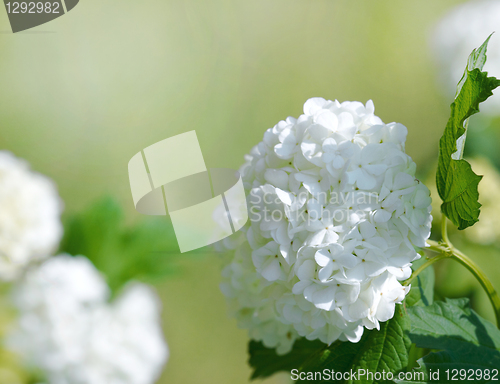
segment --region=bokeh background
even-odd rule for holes
[[[240,167],[245,153],[262,138],[264,130],[290,115],[298,116],[306,99],[316,96],[340,100],[374,101],[377,113],[386,123],[397,120],[408,127],[407,151],[418,164],[421,179],[432,171],[438,154],[438,141],[448,118],[450,99],[441,92],[435,61],[429,48],[432,27],[451,7],[463,1],[452,0],[405,2],[397,0],[372,1],[346,0],[150,0],[146,2],[127,0],[82,0],[74,10],[51,23],[12,35],[5,11],[0,13],[0,147],[28,160],[34,169],[54,179],[65,202],[65,218],[81,211],[103,195],[110,195],[117,199],[125,210],[127,224],[147,219],[134,211],[128,182],[127,163],[132,156],[144,147],[168,137],[195,129],[208,167]],[[247,359],[247,336],[227,314],[224,299],[218,288],[221,265],[220,256],[188,253],[180,258],[178,272],[156,285],[164,305],[163,325],[171,356],[159,383],[247,383],[250,375]],[[485,297],[463,267],[442,263],[436,268],[441,295],[471,297],[476,310],[491,320],[493,316]],[[499,289],[500,271],[497,248],[474,246],[463,243]],[[268,379],[265,383],[288,383],[287,374]],[[489,120],[490,130],[495,131],[495,123]]]

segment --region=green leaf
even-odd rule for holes
[[[289,372],[293,369],[297,369],[312,355],[325,348],[325,344],[317,340],[311,341],[302,338],[297,340],[294,344],[292,351],[285,355],[277,355],[274,349],[267,348],[260,342],[250,341],[249,346],[249,352],[250,356],[249,363],[253,370],[251,379],[264,378],[272,375],[280,371],[285,371]]]
[[[274,349],[265,348],[262,343],[253,341],[249,342],[250,365],[253,369],[252,379],[268,377],[277,372],[284,371],[291,373],[292,370],[297,369],[305,374],[309,372],[321,372],[325,370],[339,372],[346,372],[362,370],[374,373],[383,371],[396,373],[404,369],[408,364],[408,351],[411,344],[408,334],[410,327],[409,319],[402,305],[396,305],[395,315],[392,319],[381,324],[380,330],[365,330],[364,335],[358,343],[336,341],[330,347],[318,341],[309,341],[305,339],[300,339],[296,341],[291,352],[282,356],[277,355]],[[374,383],[370,375],[357,376],[356,383]]]
[[[477,68],[480,70],[482,70],[487,59],[486,53],[487,51],[487,46],[491,37],[494,34],[492,33],[478,49],[474,49],[468,58],[467,65],[463,75],[457,86],[456,97],[460,92],[464,83],[467,78],[468,71],[472,71],[472,70]]]
[[[469,307],[467,299],[448,299],[444,302],[435,302],[432,306],[422,307],[417,306],[407,309],[411,319],[411,330],[409,334],[412,342],[421,347],[440,351],[431,353],[418,360],[419,367],[414,370],[422,375],[418,380],[408,381],[397,381],[403,383],[447,383],[451,382],[446,370],[480,370],[484,373],[487,368],[491,371],[500,367],[500,331],[492,324],[481,317]],[[428,377],[432,372],[439,372],[439,379]],[[473,382],[487,382],[474,378]],[[468,382],[463,379],[459,382]]]
[[[411,285],[411,289],[405,300],[406,306],[423,306],[432,305],[433,301],[435,277],[433,266],[431,265],[422,271],[412,283]],[[415,271],[426,262],[426,258],[422,257],[421,259],[413,263],[412,269]]]
[[[466,70],[457,87],[457,94],[454,101],[451,105],[451,114],[440,142],[438,168],[436,178],[438,192],[442,200],[441,211],[447,217],[460,229],[465,229],[478,221],[481,206],[478,201],[478,184],[482,177],[473,172],[469,163],[462,159],[467,130],[468,119],[474,114],[479,112],[479,104],[492,95],[492,91],[500,85],[500,80],[493,77],[488,77],[486,72],[482,72],[482,68],[486,60],[486,49],[490,36],[478,49],[473,51],[469,57]]]
[[[344,342],[336,342],[327,348],[320,351],[306,361],[300,370],[304,372],[319,372],[325,369],[340,372],[346,372],[362,370],[371,372],[374,374],[381,371],[395,373],[405,368],[408,364],[408,353],[411,343],[407,333],[410,327],[409,320],[402,305],[397,305],[394,317],[386,322],[381,323],[380,330],[365,331],[364,335],[358,343]],[[371,383],[376,382],[370,375],[356,377],[355,383]]]
[[[86,212],[71,217],[65,226],[65,232],[60,249],[61,252],[66,252],[72,255],[83,255],[90,259],[96,267],[105,262],[103,255],[115,252],[119,246],[120,236],[121,230],[120,226],[123,219],[123,214],[121,208],[113,199],[107,197],[93,204]]]
[[[115,293],[126,283],[131,279],[152,283],[173,272],[173,262],[179,252],[174,232],[171,224],[164,218],[149,218],[131,228],[123,228],[123,214],[121,208],[113,199],[108,197],[97,202],[86,211],[71,218],[65,227],[65,234],[59,251],[74,255],[84,255],[104,274],[111,289]]]

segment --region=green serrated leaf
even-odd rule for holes
[[[432,305],[433,301],[435,277],[433,266],[431,265],[422,271],[412,283],[410,292],[406,297],[405,302],[407,307],[416,306],[423,306]],[[426,258],[422,258],[412,264],[413,272],[426,262]]]
[[[462,77],[458,84],[455,97],[458,96],[467,77],[468,71],[472,71],[472,70],[477,68],[480,70],[482,70],[487,59],[486,53],[487,51],[487,46],[491,37],[494,34],[492,33],[479,48],[473,50],[468,59],[466,68]]]
[[[438,192],[442,200],[441,211],[447,217],[460,229],[465,229],[478,221],[480,211],[478,184],[482,176],[478,176],[473,172],[469,163],[462,159],[466,136],[468,120],[471,116],[479,111],[479,104],[492,95],[492,91],[500,85],[500,80],[493,77],[488,77],[486,72],[482,72],[482,68],[486,60],[486,49],[490,36],[478,49],[473,51],[470,55],[464,75],[458,84],[456,97],[451,106],[451,114],[440,142],[438,168],[436,178]]]
[[[292,369],[297,369],[311,356],[326,348],[325,344],[317,340],[312,341],[302,338],[297,340],[294,344],[292,351],[285,355],[277,355],[274,349],[267,348],[260,342],[250,341],[249,346],[249,352],[250,356],[249,363],[253,370],[251,379],[263,378],[268,377],[278,372],[283,371],[291,372]]]
[[[394,317],[385,323],[381,323],[381,330],[365,331],[363,337],[358,343],[344,342],[338,341],[329,346],[317,341],[309,341],[305,339],[300,339],[296,341],[291,352],[282,356],[277,355],[274,349],[265,348],[262,343],[253,341],[249,342],[250,365],[254,370],[251,379],[264,378],[280,371],[290,372],[295,369],[305,373],[310,372],[321,372],[325,370],[339,372],[356,372],[362,370],[374,373],[383,371],[395,373],[405,368],[408,363],[408,353],[411,343],[407,334],[410,326],[409,319],[402,305],[397,305]],[[355,381],[349,380],[345,382],[368,383],[374,383],[366,373],[365,377],[357,376]]]
[[[469,307],[467,299],[448,299],[444,302],[435,302],[432,306],[407,308],[411,321],[410,339],[419,347],[441,351],[431,353],[418,360],[419,366],[413,371],[421,374],[418,380],[406,381],[401,379],[400,383],[451,383],[449,372],[453,369],[472,371],[480,370],[484,373],[486,369],[490,371],[500,368],[500,331],[492,324],[481,317]],[[475,377],[469,382],[489,382]],[[468,382],[468,379],[460,379],[460,382]],[[429,377],[433,372],[434,378]]]
[[[358,343],[342,342],[337,342],[308,359],[301,368],[301,372],[319,372],[325,369],[337,372],[346,372],[363,370],[374,374],[378,372],[395,373],[405,368],[408,364],[408,353],[411,343],[407,333],[410,326],[409,319],[402,305],[397,305],[394,317],[381,325],[380,330],[365,331],[364,335]],[[352,382],[370,384],[375,382],[372,376],[366,374],[362,376],[358,376],[355,380],[347,380],[347,384]]]

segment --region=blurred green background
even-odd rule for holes
[[[448,118],[449,104],[437,87],[435,68],[428,46],[432,26],[451,6],[463,2],[452,0],[405,2],[398,0],[383,1],[335,0],[152,0],[145,2],[126,0],[81,0],[79,5],[67,15],[45,25],[12,35],[5,11],[0,13],[0,146],[28,160],[35,169],[54,179],[65,202],[65,216],[80,211],[104,194],[113,195],[125,209],[127,223],[145,219],[134,210],[128,182],[127,163],[132,156],[144,147],[168,137],[195,129],[208,167],[240,167],[245,153],[262,138],[264,130],[290,115],[298,116],[306,99],[316,96],[340,100],[374,101],[377,115],[386,122],[399,121],[408,127],[407,151],[417,163],[421,174],[431,167],[437,156],[438,141]],[[156,286],[164,302],[164,328],[171,354],[160,383],[247,383],[250,374],[246,353],[247,335],[227,316],[224,299],[218,288],[220,269],[220,257],[187,254],[182,257],[181,272]],[[492,252],[477,259],[497,285],[500,268],[492,267]],[[454,279],[450,295],[475,292],[475,283]],[[479,312],[491,319],[488,304],[480,294],[476,293]],[[268,379],[265,383],[288,383],[287,374]]]

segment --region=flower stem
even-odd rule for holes
[[[441,235],[444,243],[448,245],[449,246],[451,246],[451,243],[448,237],[447,228],[447,220],[448,220],[443,214],[441,217]]]
[[[428,259],[427,261],[416,270],[412,273],[411,277],[406,280],[403,284],[404,286],[408,286],[421,272],[431,265],[440,260],[444,258],[450,257],[450,254],[446,253],[443,252],[438,255]]]
[[[459,262],[464,266],[474,275],[481,285],[486,292],[493,307],[495,314],[497,322],[497,328],[500,328],[500,298],[498,294],[490,281],[479,267],[466,255],[457,249],[453,248],[453,252],[451,257]]]
[[[491,282],[475,262],[462,252],[454,247],[448,238],[447,229],[447,218],[443,216],[442,219],[442,242],[437,242],[432,240],[428,240],[427,243],[429,245],[428,249],[439,253],[439,255],[433,257],[413,272],[412,276],[403,283],[403,285],[409,285],[424,269],[438,261],[445,258],[451,258],[457,261],[467,268],[476,278],[486,292],[494,310],[497,322],[497,326],[500,330],[500,298]]]
[[[442,253],[449,252],[449,249],[440,242],[438,242],[431,240],[427,240],[427,244],[430,246],[425,249],[431,250],[435,252]]]

